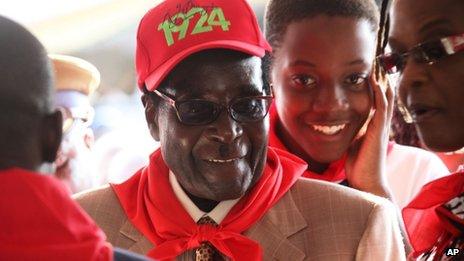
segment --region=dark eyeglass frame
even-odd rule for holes
[[[424,63],[430,65],[434,64],[444,58],[457,53],[464,51],[464,33],[446,37],[436,40],[423,42],[411,48],[409,51],[401,53],[393,53],[395,52],[380,55],[376,57],[377,60],[386,73],[390,74],[394,74],[402,71],[405,67],[407,58],[411,56],[416,63]],[[441,52],[438,54],[433,52],[437,50]]]
[[[157,95],[164,100],[175,109],[177,117],[182,124],[197,126],[201,125],[205,125],[215,121],[219,116],[224,109],[226,109],[229,116],[233,119],[238,122],[246,123],[253,122],[257,122],[265,118],[269,112],[271,101],[274,98],[271,92],[271,95],[257,96],[253,96],[237,98],[233,100],[226,106],[211,101],[200,99],[193,99],[182,101],[176,101],[175,99],[168,96],[157,90],[152,91]],[[183,121],[178,108],[182,103],[186,102],[190,102],[193,101],[198,101],[210,103],[215,105],[220,110],[216,111],[216,115],[211,117],[208,121],[206,121],[199,123],[190,123]],[[244,99],[263,99],[267,101],[269,105],[266,109],[266,113],[258,119],[251,121],[241,121],[235,118],[232,107],[238,101]]]

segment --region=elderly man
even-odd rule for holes
[[[413,120],[421,140],[429,149],[436,151],[455,151],[464,147],[464,108],[463,104],[464,94],[464,4],[463,0],[424,0],[419,2],[412,0],[395,0],[393,4],[389,42],[392,52],[379,57],[386,72],[399,74],[399,96]],[[425,185],[419,194],[403,211],[403,216],[414,251],[413,257],[422,257],[426,259],[441,260],[452,258],[463,260],[464,250],[464,171],[438,180]]]
[[[114,260],[146,260],[120,249],[114,252],[110,244],[105,241],[105,235],[69,196],[61,183],[54,178],[38,173],[44,166],[54,161],[61,140],[62,128],[62,118],[60,112],[53,110],[53,83],[50,62],[43,47],[37,39],[23,27],[12,21],[0,16],[0,105],[1,109],[0,140],[0,260]]]
[[[97,184],[97,177],[95,177],[95,171],[90,149],[94,141],[93,131],[89,127],[92,122],[94,111],[90,103],[89,96],[98,88],[100,81],[100,74],[96,67],[84,60],[76,57],[61,55],[49,55],[52,61],[55,74],[55,101],[57,108],[59,108],[63,117],[63,138],[58,152],[58,156],[55,162],[56,166],[55,176],[63,182],[73,194],[93,187]]]
[[[151,155],[149,164],[126,182],[78,195],[77,200],[102,227],[113,244],[160,259],[203,260],[306,260],[403,260],[404,253],[394,211],[386,200],[341,186],[299,178],[307,166],[293,155],[267,146],[269,124],[267,115],[271,100],[270,89],[261,70],[261,59],[270,48],[259,29],[255,16],[246,2],[241,0],[199,0],[195,1],[167,0],[149,11],[141,21],[138,32],[136,62],[139,86],[144,92],[143,100],[148,126],[153,137],[160,141],[161,147]]]

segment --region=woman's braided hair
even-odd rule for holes
[[[414,125],[407,123],[404,118],[404,113],[400,107],[402,106],[396,97],[395,102],[391,127],[391,133],[390,138],[399,144],[417,147],[421,148],[421,143]],[[380,16],[380,20],[378,36],[377,55],[379,55],[385,52],[385,49],[388,43],[388,39],[390,22],[389,10],[393,0],[383,0],[381,5]]]

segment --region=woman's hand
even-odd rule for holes
[[[370,85],[373,90],[374,100],[374,115],[368,124],[366,132],[362,137],[355,141],[348,151],[348,159],[346,165],[346,175],[350,186],[356,189],[372,193],[376,195],[389,198],[391,197],[385,171],[390,124],[392,115],[394,100],[394,93],[391,87],[386,80],[379,83],[372,74],[369,79]],[[381,90],[384,86],[385,91]]]
[[[390,124],[392,116],[394,101],[394,93],[392,88],[386,79],[379,84],[373,76],[370,76],[370,82],[374,95],[375,112],[371,120],[368,125],[365,135],[353,144],[349,150],[346,166],[346,175],[350,186],[356,189],[367,192],[390,199],[394,203],[386,177],[386,170],[385,170],[389,137]],[[397,214],[407,256],[412,250],[399,210]],[[385,86],[385,93],[382,89],[381,86]]]

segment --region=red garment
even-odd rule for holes
[[[160,150],[155,151],[151,156],[149,165],[138,172],[125,183],[112,186],[119,199],[124,210],[131,221],[156,247],[147,254],[151,257],[157,259],[172,259],[187,250],[197,248],[202,241],[208,241],[217,248],[220,252],[234,260],[262,260],[262,250],[259,244],[240,234],[254,224],[285,194],[301,175],[306,168],[306,164],[294,156],[285,152],[269,148],[265,170],[257,183],[231,210],[217,228],[209,225],[197,225],[177,199],[168,180],[169,171],[162,158]]]
[[[303,177],[321,180],[337,183],[339,183],[346,180],[345,165],[347,158],[347,153],[345,153],[342,158],[338,160],[331,163],[327,169],[322,173],[316,173],[308,169],[304,172]],[[279,122],[279,118],[275,106],[274,102],[271,107],[269,112],[270,116],[269,144],[270,146],[289,152],[290,151],[283,143],[277,135],[276,131],[277,125]],[[391,151],[394,145],[394,142],[389,142],[387,152],[388,153]]]
[[[107,242],[104,234],[84,211],[71,199],[61,183],[54,178],[17,168],[0,171],[0,260],[112,260],[112,246]]]
[[[459,172],[433,181],[426,184],[418,194],[402,211],[404,221],[411,244],[414,249],[413,257],[417,257],[434,247],[440,237],[447,233],[450,241],[457,231],[450,224],[446,218],[448,214],[442,206],[443,204],[464,193],[464,172]],[[447,242],[441,242],[444,244]]]

